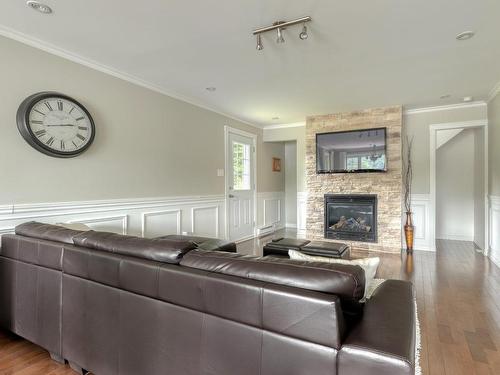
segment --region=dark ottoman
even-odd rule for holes
[[[349,258],[350,254],[350,249],[349,245],[342,243],[337,242],[315,241],[311,241],[306,245],[302,247],[300,251],[305,254],[315,256],[320,256],[336,258]]]
[[[263,247],[263,256],[274,255],[288,257],[288,250],[294,250],[301,251],[301,247],[306,245],[310,242],[309,240],[288,238],[281,238],[281,239],[270,242]]]
[[[336,258],[349,258],[350,255],[349,246],[343,243],[320,241],[312,241],[301,239],[284,238],[272,241],[263,247],[263,256],[270,256],[268,255],[277,256],[288,257],[288,250],[294,250],[299,251],[305,254],[315,256],[320,256]]]

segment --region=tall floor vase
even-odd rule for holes
[[[414,238],[414,228],[412,218],[412,212],[406,212],[406,222],[404,226],[406,245],[406,250],[409,254],[413,252]]]

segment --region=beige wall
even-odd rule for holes
[[[414,173],[413,190],[414,194],[430,194],[430,137],[429,126],[433,124],[453,122],[480,120],[487,118],[487,109],[485,105],[480,107],[473,107],[412,114],[404,115],[403,128],[404,133],[414,137],[413,158]]]
[[[495,98],[489,103],[488,108],[489,130],[489,173],[489,194],[493,196],[500,196],[500,94],[497,94]]]
[[[429,139],[430,141],[429,125],[440,123],[481,120],[488,117],[486,105],[479,107],[474,107],[421,113],[409,114],[404,115],[403,122],[403,133],[414,136],[414,170],[413,193],[418,194],[430,194],[429,167],[430,161]],[[264,129],[264,141],[282,141],[297,140],[297,169],[298,191],[306,191],[305,176],[305,127],[289,127],[291,128]],[[492,109],[491,116],[496,116],[498,125],[497,140],[500,140],[500,96],[497,96],[495,103],[496,109]],[[500,170],[497,176],[498,195],[500,193]],[[497,157],[500,165],[500,150]]]
[[[224,194],[224,177],[216,177],[216,168],[224,168],[224,124],[258,134],[258,191],[284,191],[284,179],[272,173],[268,156],[283,155],[283,146],[262,144],[262,130],[209,111],[135,85],[0,36],[0,101],[0,173],[0,204],[48,202],[160,196]],[[82,155],[72,159],[59,159],[46,156],[34,150],[22,138],[17,129],[15,119],[17,109],[22,100],[31,94],[47,90],[59,91],[77,99],[91,112],[96,124],[96,138],[91,148]]]
[[[273,129],[264,129],[263,136],[264,142],[296,141],[297,145],[297,192],[306,192],[306,184],[305,180],[306,172],[305,168],[306,154],[306,146],[305,142],[306,130],[305,126],[296,126],[292,127]]]
[[[283,143],[273,143],[261,142],[260,146],[260,150],[258,153],[258,191],[267,192],[276,192],[278,191],[285,192],[285,174],[284,170],[285,166],[285,148]],[[272,172],[273,157],[281,159],[281,172]]]
[[[470,241],[474,238],[474,203],[475,194],[474,190],[475,140],[475,129],[465,129],[436,150],[436,238]]]

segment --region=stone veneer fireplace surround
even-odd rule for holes
[[[308,117],[306,124],[306,181],[308,197],[307,202],[306,237],[312,240],[325,240],[324,205],[324,195],[329,194],[371,194],[377,196],[377,242],[363,242],[351,240],[339,240],[349,243],[353,249],[362,249],[372,251],[397,253],[401,251],[402,241],[402,166],[401,159],[402,153],[401,142],[402,120],[402,106],[386,107],[339,114],[314,116]],[[387,172],[374,173],[316,174],[316,134],[320,133],[364,129],[379,128],[384,126],[387,130],[386,152],[387,158]]]

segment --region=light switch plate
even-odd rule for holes
[[[217,177],[223,177],[224,175],[224,169],[219,168],[218,170],[217,168]]]

